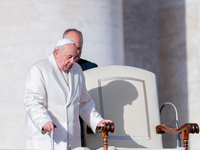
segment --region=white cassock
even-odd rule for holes
[[[73,149],[81,146],[80,131],[79,115],[91,128],[95,132],[97,124],[103,119],[100,115],[95,109],[95,105],[93,101],[87,91],[85,85],[85,81],[84,76],[82,70],[78,64],[75,62],[72,68],[69,72],[69,79],[70,91],[67,85],[62,73],[58,67],[55,60],[53,53],[48,59],[42,60],[33,65],[29,70],[25,84],[25,92],[24,103],[26,111],[26,117],[25,138],[24,149],[46,149],[51,150],[51,139],[49,133],[42,133],[42,129],[43,125],[49,121],[51,121],[58,127],[55,129],[54,140],[54,150],[68,150],[70,146]]]

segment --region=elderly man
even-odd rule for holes
[[[110,122],[110,120],[104,120],[100,115],[95,109],[95,105],[93,101],[87,91],[85,86],[85,82],[83,73],[79,65],[75,61],[77,58],[77,48],[74,42],[69,39],[64,38],[59,40],[54,51],[52,55],[47,59],[42,60],[36,63],[30,68],[25,84],[25,92],[24,103],[27,115],[26,116],[25,141],[25,149],[50,149],[51,144],[50,135],[48,131],[52,131],[54,134],[54,142],[55,150],[68,150],[76,148],[81,146],[80,137],[80,132],[79,115],[91,128],[96,133],[96,126],[103,126],[105,122]],[[54,130],[54,123],[58,127]]]

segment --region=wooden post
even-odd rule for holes
[[[108,148],[108,139],[107,141],[108,137],[108,134],[105,130],[103,133],[102,131],[103,144],[103,150],[107,150]]]
[[[114,131],[114,123],[112,122],[110,123],[105,123],[105,128],[103,128],[101,129],[103,141],[103,150],[108,150],[108,132],[109,132],[113,133]]]
[[[189,132],[186,130],[182,132],[182,137],[185,150],[188,150],[188,146]]]

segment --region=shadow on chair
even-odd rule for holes
[[[100,104],[100,112],[103,118],[112,118],[112,121],[118,126],[120,126],[120,128],[115,127],[115,131],[110,137],[109,135],[110,142],[109,140],[110,145],[112,143],[112,139],[117,140],[132,140],[132,144],[129,147],[135,146],[133,147],[141,148],[145,146],[139,145],[137,142],[133,141],[133,139],[137,138],[136,135],[140,133],[134,133],[134,131],[130,129],[133,127],[134,122],[138,122],[138,124],[143,123],[139,117],[137,120],[132,118],[136,118],[137,114],[131,114],[131,109],[136,109],[133,104],[134,102],[138,97],[138,92],[135,86],[129,82],[125,81],[128,79],[116,79],[116,80],[109,82],[100,88],[92,89],[89,92],[93,98],[97,90],[98,91],[101,98],[101,99],[105,99],[105,101],[101,101]],[[119,146],[126,147],[128,146],[126,142],[120,142]],[[110,99],[111,99],[115,100],[111,103],[108,101],[106,101]],[[125,118],[125,115],[127,119],[123,119]],[[108,110],[113,110],[111,111]]]

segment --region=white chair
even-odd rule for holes
[[[188,137],[185,133],[198,133],[198,124],[187,124],[183,126],[179,129],[174,129],[168,126],[160,125],[160,117],[159,112],[157,92],[155,75],[151,72],[141,69],[133,67],[123,66],[106,66],[104,67],[100,67],[84,71],[86,82],[86,86],[91,96],[95,102],[96,108],[101,114],[104,118],[109,119],[113,121],[115,125],[115,132],[110,134],[108,138],[108,145],[110,146],[114,146],[114,149],[121,150],[130,149],[141,149],[139,150],[148,149],[162,149],[162,135],[156,133],[162,133],[166,132],[174,134],[181,133],[185,134],[186,141],[185,141],[184,145],[187,150],[187,143]],[[85,139],[86,147],[88,147],[92,150],[100,148],[104,144],[104,149],[107,149],[107,144],[102,142],[102,137],[98,134],[88,134],[88,129],[86,125],[84,125]],[[109,148],[113,150],[113,147]]]

